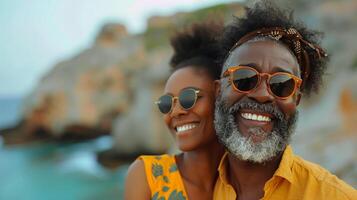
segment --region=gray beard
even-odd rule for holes
[[[229,107],[225,103],[219,95],[215,103],[215,116],[214,123],[218,139],[226,148],[229,152],[241,160],[248,161],[255,163],[263,163],[269,161],[273,158],[281,153],[290,142],[291,135],[294,132],[298,114],[297,110],[289,119],[285,119],[284,115],[277,106],[270,104],[260,104],[255,101],[247,99],[240,101]],[[272,114],[274,117],[274,126],[271,133],[267,133],[261,128],[257,127],[249,129],[250,134],[254,134],[258,135],[265,134],[266,136],[264,140],[260,142],[254,142],[251,137],[244,137],[239,131],[235,118],[238,111],[243,108],[266,112]]]

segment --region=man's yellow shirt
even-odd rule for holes
[[[283,154],[283,156],[278,168],[271,179],[267,181],[264,187],[264,197],[261,199],[284,200],[314,200],[318,199],[345,200],[357,200],[357,190],[347,184],[320,166],[316,164],[306,161],[299,157],[293,154],[292,148],[288,145]],[[228,162],[227,155],[229,153],[225,153],[218,168],[219,174],[214,191],[214,200],[234,200],[238,198],[233,187],[228,182],[226,170]]]

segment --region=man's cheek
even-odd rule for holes
[[[231,106],[235,104],[241,97],[242,96],[237,93],[239,92],[234,91],[229,87],[227,88],[226,89],[222,91],[222,99],[225,103],[226,105],[230,107]]]
[[[290,101],[288,102],[280,103],[278,104],[280,109],[284,114],[285,119],[288,120],[292,117],[292,115],[296,113],[297,109],[296,105],[294,101]]]

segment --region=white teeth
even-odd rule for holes
[[[176,130],[178,131],[176,132],[181,132],[189,130],[194,128],[198,125],[194,124],[184,124],[186,125],[177,126]]]
[[[253,114],[252,118],[253,120],[257,120],[257,115],[255,114]]]
[[[271,121],[271,118],[266,116],[260,115],[249,113],[241,113],[241,116],[246,119],[258,121],[262,121],[267,122]]]

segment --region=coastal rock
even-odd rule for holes
[[[173,144],[171,137],[163,121],[163,115],[158,111],[157,107],[154,103],[158,97],[162,95],[164,88],[164,84],[169,74],[168,59],[172,51],[159,51],[151,53],[151,58],[148,64],[151,68],[137,74],[132,84],[135,89],[134,98],[130,111],[121,115],[116,119],[113,127],[114,149],[117,152],[121,154],[127,154],[144,152],[149,153],[163,153],[168,151]]]
[[[128,35],[122,25],[111,24],[105,26],[97,38],[94,46],[90,48],[70,59],[59,63],[46,75],[42,79],[38,85],[26,100],[24,114],[25,124],[30,127],[29,134],[37,129],[44,129],[51,135],[59,138],[63,136],[69,128],[75,126],[87,127],[82,130],[97,129],[102,129],[110,131],[111,125],[108,121],[112,120],[119,114],[125,111],[128,107],[131,93],[127,83],[131,80],[133,73],[141,67],[144,59],[144,51],[139,39]],[[136,62],[130,62],[134,57]]]

